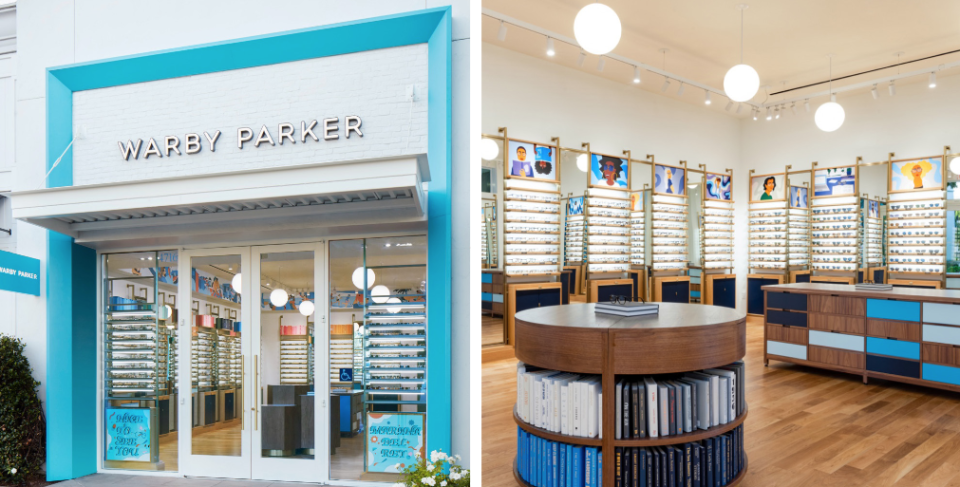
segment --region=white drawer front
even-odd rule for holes
[[[862,336],[850,335],[812,330],[810,330],[808,336],[808,341],[809,345],[814,345],[847,350],[859,352],[863,352],[865,348],[865,338]]]
[[[923,327],[922,334],[923,341],[955,345],[960,345],[960,328],[946,326],[930,325],[924,324]]]
[[[922,304],[922,317],[924,323],[936,323],[941,324],[956,325],[960,326],[960,305],[937,303],[925,303]]]
[[[769,354],[805,360],[807,359],[807,347],[802,345],[793,344],[769,340],[767,342],[767,353]]]

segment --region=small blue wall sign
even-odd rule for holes
[[[339,370],[340,382],[353,382],[353,368],[340,368]]]
[[[105,412],[107,433],[106,440],[107,460],[132,461],[150,462],[151,449],[151,412],[149,408],[107,408]]]
[[[17,254],[4,251],[0,251],[0,290],[10,291],[18,293],[28,294],[36,296],[40,296],[40,281],[39,277],[40,269],[40,260]]]

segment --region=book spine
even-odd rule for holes
[[[615,447],[615,487],[624,487],[623,482],[622,461],[623,451],[623,447]]]
[[[559,474],[560,466],[559,455],[560,445],[558,442],[552,441],[551,444],[551,467],[550,471],[551,475],[551,485],[554,487],[559,487]]]
[[[692,463],[693,463],[692,480],[692,487],[701,487],[702,470],[701,465],[701,459],[702,447],[697,444],[693,444],[692,452],[693,456]]]
[[[565,384],[561,386],[560,403],[561,412],[560,413],[560,432],[565,435],[569,435],[568,422],[568,416],[569,412],[568,407],[569,384]]]
[[[559,447],[559,458],[558,462],[559,466],[558,483],[558,487],[566,487],[567,481],[568,470],[567,469],[567,445],[562,443]]]
[[[692,487],[693,472],[692,451],[692,446],[690,442],[684,445],[685,454],[684,452],[685,474],[684,473],[685,481],[685,485],[688,487]]]
[[[597,451],[597,474],[596,485],[599,487],[603,487],[603,464],[602,451]]]
[[[636,410],[634,414],[634,438],[646,438],[647,424],[645,414],[645,403],[644,398],[645,390],[645,386],[637,382],[634,392]]]

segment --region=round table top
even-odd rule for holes
[[[720,325],[745,319],[746,315],[732,308],[711,305],[678,303],[667,303],[659,302],[659,314],[625,317],[608,314],[597,314],[592,303],[578,303],[566,305],[532,308],[516,313],[515,319],[530,324],[537,325],[576,328],[608,329],[613,330],[678,328]]]

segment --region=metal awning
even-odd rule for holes
[[[370,232],[369,225],[376,225],[382,232],[426,229],[426,198],[420,169],[426,167],[424,155],[399,158],[332,164],[304,165],[194,176],[55,188],[18,192],[11,194],[14,218],[44,227],[74,237],[76,242],[95,248],[113,248],[149,245],[187,245],[209,242],[249,241],[288,238],[323,238],[337,235]]]

